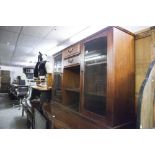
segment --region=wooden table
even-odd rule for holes
[[[48,91],[52,89],[52,87],[42,86],[30,86],[34,89],[36,89],[40,91]]]
[[[44,123],[49,123],[47,122],[46,121],[48,120],[46,120],[44,115],[42,111],[42,107],[44,103],[50,103],[50,101],[52,97],[52,87],[48,87],[47,89],[47,86],[31,86],[32,90],[31,99],[31,103],[33,110],[32,116],[33,118],[33,122],[32,124],[33,128],[38,128],[38,124],[35,124],[36,120],[37,122],[41,120],[43,121],[44,120],[45,122]],[[38,98],[39,96],[39,101],[35,100],[37,101],[34,100]]]

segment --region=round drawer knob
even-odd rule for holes
[[[68,61],[70,63],[74,62],[73,61],[73,58],[69,58]]]

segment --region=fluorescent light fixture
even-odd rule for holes
[[[88,26],[88,28],[83,31],[82,31],[76,35],[70,38],[70,42],[74,43],[79,41],[83,39],[96,32],[108,26],[98,25],[100,26]]]
[[[56,46],[56,43],[55,45],[56,47],[49,49],[51,50],[45,50],[44,53],[46,53],[48,55],[52,55],[66,48],[74,43],[75,43],[83,39],[96,32],[108,26],[103,25],[105,26],[101,25],[97,25],[99,26],[88,26],[86,27],[85,25],[85,28],[83,27],[85,29],[81,30],[81,31],[70,38],[69,39],[69,40],[60,45],[58,45]]]
[[[46,54],[47,56],[51,56],[52,54],[53,53],[49,50],[50,51],[41,51],[42,54]]]
[[[68,46],[62,45],[59,46],[57,46],[51,50],[51,53],[52,55],[62,50]]]
[[[36,49],[35,47],[35,50],[40,51],[45,54],[46,54],[46,51],[50,51],[50,49],[55,48],[53,47],[57,46],[57,42],[52,42],[48,41],[50,42],[40,44]]]

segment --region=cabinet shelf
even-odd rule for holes
[[[68,106],[69,108],[75,111],[79,111],[79,103],[75,103],[73,104]]]
[[[78,93],[80,92],[80,89],[78,88],[65,88],[66,91]]]
[[[90,64],[86,64],[87,67],[92,66],[100,65],[105,64],[107,64],[107,61],[103,61],[105,62],[94,63]]]
[[[87,91],[86,95],[96,96],[101,97],[106,97],[106,94],[104,93],[101,94],[101,93],[88,92]]]
[[[79,111],[80,95],[80,65],[76,66],[75,66],[64,68],[63,77],[63,81],[64,85],[63,90],[63,104],[67,106],[71,109],[75,111]]]

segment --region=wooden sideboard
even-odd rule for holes
[[[61,62],[59,76],[59,80],[56,80],[62,83],[59,86],[59,90],[61,90],[61,94],[59,96],[59,100],[54,99],[58,96],[53,96],[52,104],[45,104],[43,107],[44,114],[48,117],[52,124],[51,128],[135,128],[134,97],[135,80],[134,47],[134,35],[131,33],[121,28],[117,27],[108,27],[100,31],[67,48],[60,52],[61,54]],[[54,55],[54,63],[56,64],[57,59],[55,58],[59,55]],[[55,84],[56,76],[53,79]],[[55,92],[55,87],[54,85],[53,92]],[[53,74],[55,75],[58,73],[56,72]]]

